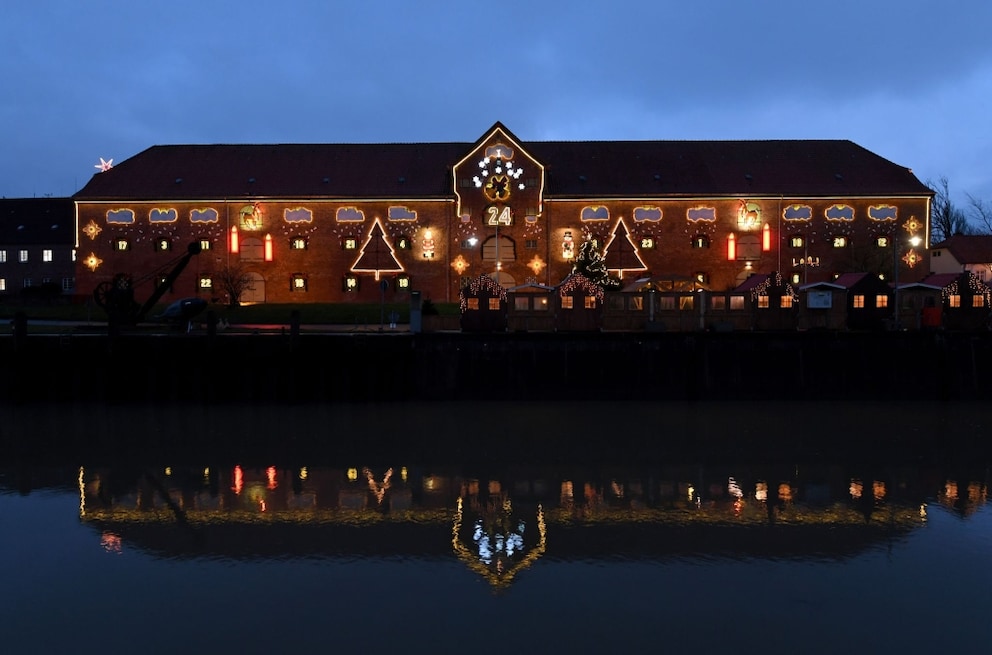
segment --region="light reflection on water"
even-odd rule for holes
[[[285,414],[277,437],[214,439],[213,446],[184,439],[166,449],[162,439],[148,439],[144,450],[133,442],[145,413],[103,416],[101,441],[65,438],[78,446],[25,451],[0,470],[0,578],[12,592],[0,596],[0,640],[27,652],[142,650],[147,653],[174,652],[177,643],[195,643],[195,650],[232,649],[250,653],[306,648],[420,652],[607,652],[635,648],[652,652],[844,652],[854,647],[910,653],[982,647],[992,635],[986,620],[992,582],[988,452],[915,443],[910,447],[830,448],[814,433],[817,448],[788,449],[788,441],[768,434],[769,446],[740,449],[714,438],[710,447],[619,447],[616,421],[608,443],[577,442],[573,428],[554,448],[528,447],[525,438],[505,438],[493,449],[477,440],[486,427],[436,435],[436,440],[388,439],[374,431],[351,438],[383,417],[379,407],[374,418],[359,413],[347,422],[323,411],[306,416],[311,431],[350,435],[334,446],[288,443],[287,435],[303,429]],[[652,408],[621,408],[639,429]],[[189,418],[170,417],[163,422],[190,433]],[[851,421],[835,406],[823,423]],[[711,434],[712,425],[697,417],[694,432]],[[942,417],[943,434],[953,434],[954,423]],[[570,438],[574,453],[558,448]]]

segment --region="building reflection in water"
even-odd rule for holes
[[[156,470],[81,468],[78,474],[80,518],[97,531],[102,548],[110,554],[134,547],[163,557],[180,558],[203,556],[237,558],[294,557],[454,557],[498,590],[508,587],[518,575],[546,555],[559,560],[584,559],[695,557],[844,558],[904,537],[927,521],[927,503],[934,500],[965,517],[987,502],[987,480],[933,480],[932,472],[902,469],[864,476],[835,466],[808,471],[796,466],[789,474],[761,471],[670,467],[651,471],[586,469],[563,473],[551,468],[483,475],[423,470],[411,467],[232,466],[173,467]]]

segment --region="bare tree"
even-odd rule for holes
[[[942,176],[936,184],[929,182],[927,184],[935,194],[932,204],[931,213],[931,243],[939,243],[956,234],[968,234],[971,230],[966,216],[963,211],[955,206],[949,192],[949,183],[947,178]]]
[[[977,226],[979,231],[985,234],[992,235],[992,203],[984,201],[969,194],[966,194],[969,202],[969,209],[970,217]]]
[[[243,294],[251,285],[251,278],[240,263],[235,263],[222,267],[215,275],[220,286],[227,294],[227,306],[232,308],[238,305]]]

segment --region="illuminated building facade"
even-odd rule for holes
[[[76,195],[77,293],[86,295],[119,272],[152,278],[198,241],[203,249],[174,284],[171,295],[225,300],[220,277],[239,270],[252,281],[241,302],[338,302],[403,301],[413,290],[437,302],[458,302],[460,288],[486,272],[506,288],[527,284],[556,286],[569,275],[581,243],[592,239],[611,273],[624,282],[653,275],[689,276],[709,290],[733,289],[753,274],[779,272],[795,284],[831,280],[845,272],[869,272],[890,279],[897,261],[901,283],[924,276],[931,191],[909,171],[847,140],[523,142],[498,122],[474,143],[195,145],[155,146],[97,174]],[[909,244],[915,235],[925,239],[918,247]]]

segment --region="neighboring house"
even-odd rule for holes
[[[980,280],[984,282],[992,282],[992,235],[955,235],[933,246],[930,253],[930,269],[932,273],[951,273],[972,272]]]
[[[506,289],[531,281],[554,288],[572,272],[582,243],[592,240],[602,254],[604,268],[625,281],[663,272],[673,279],[692,279],[714,291],[732,290],[749,276],[778,270],[791,284],[828,280],[851,269],[887,275],[898,261],[898,280],[910,282],[925,276],[924,252],[903,239],[927,234],[932,191],[909,170],[847,140],[625,141],[523,141],[498,122],[472,142],[414,143],[155,145],[92,177],[75,196],[78,252],[77,291],[84,296],[119,272],[138,278],[154,275],[195,241],[203,252],[173,284],[176,296],[214,297],[223,274],[233,268],[253,278],[250,302],[280,303],[381,302],[383,280],[389,302],[404,302],[415,290],[437,302],[456,302],[463,286],[481,274],[490,274]]]
[[[75,236],[74,204],[71,198],[25,198],[21,199],[0,199],[0,298],[19,298],[34,295],[41,299],[48,299],[73,293],[75,286],[74,240]]]

